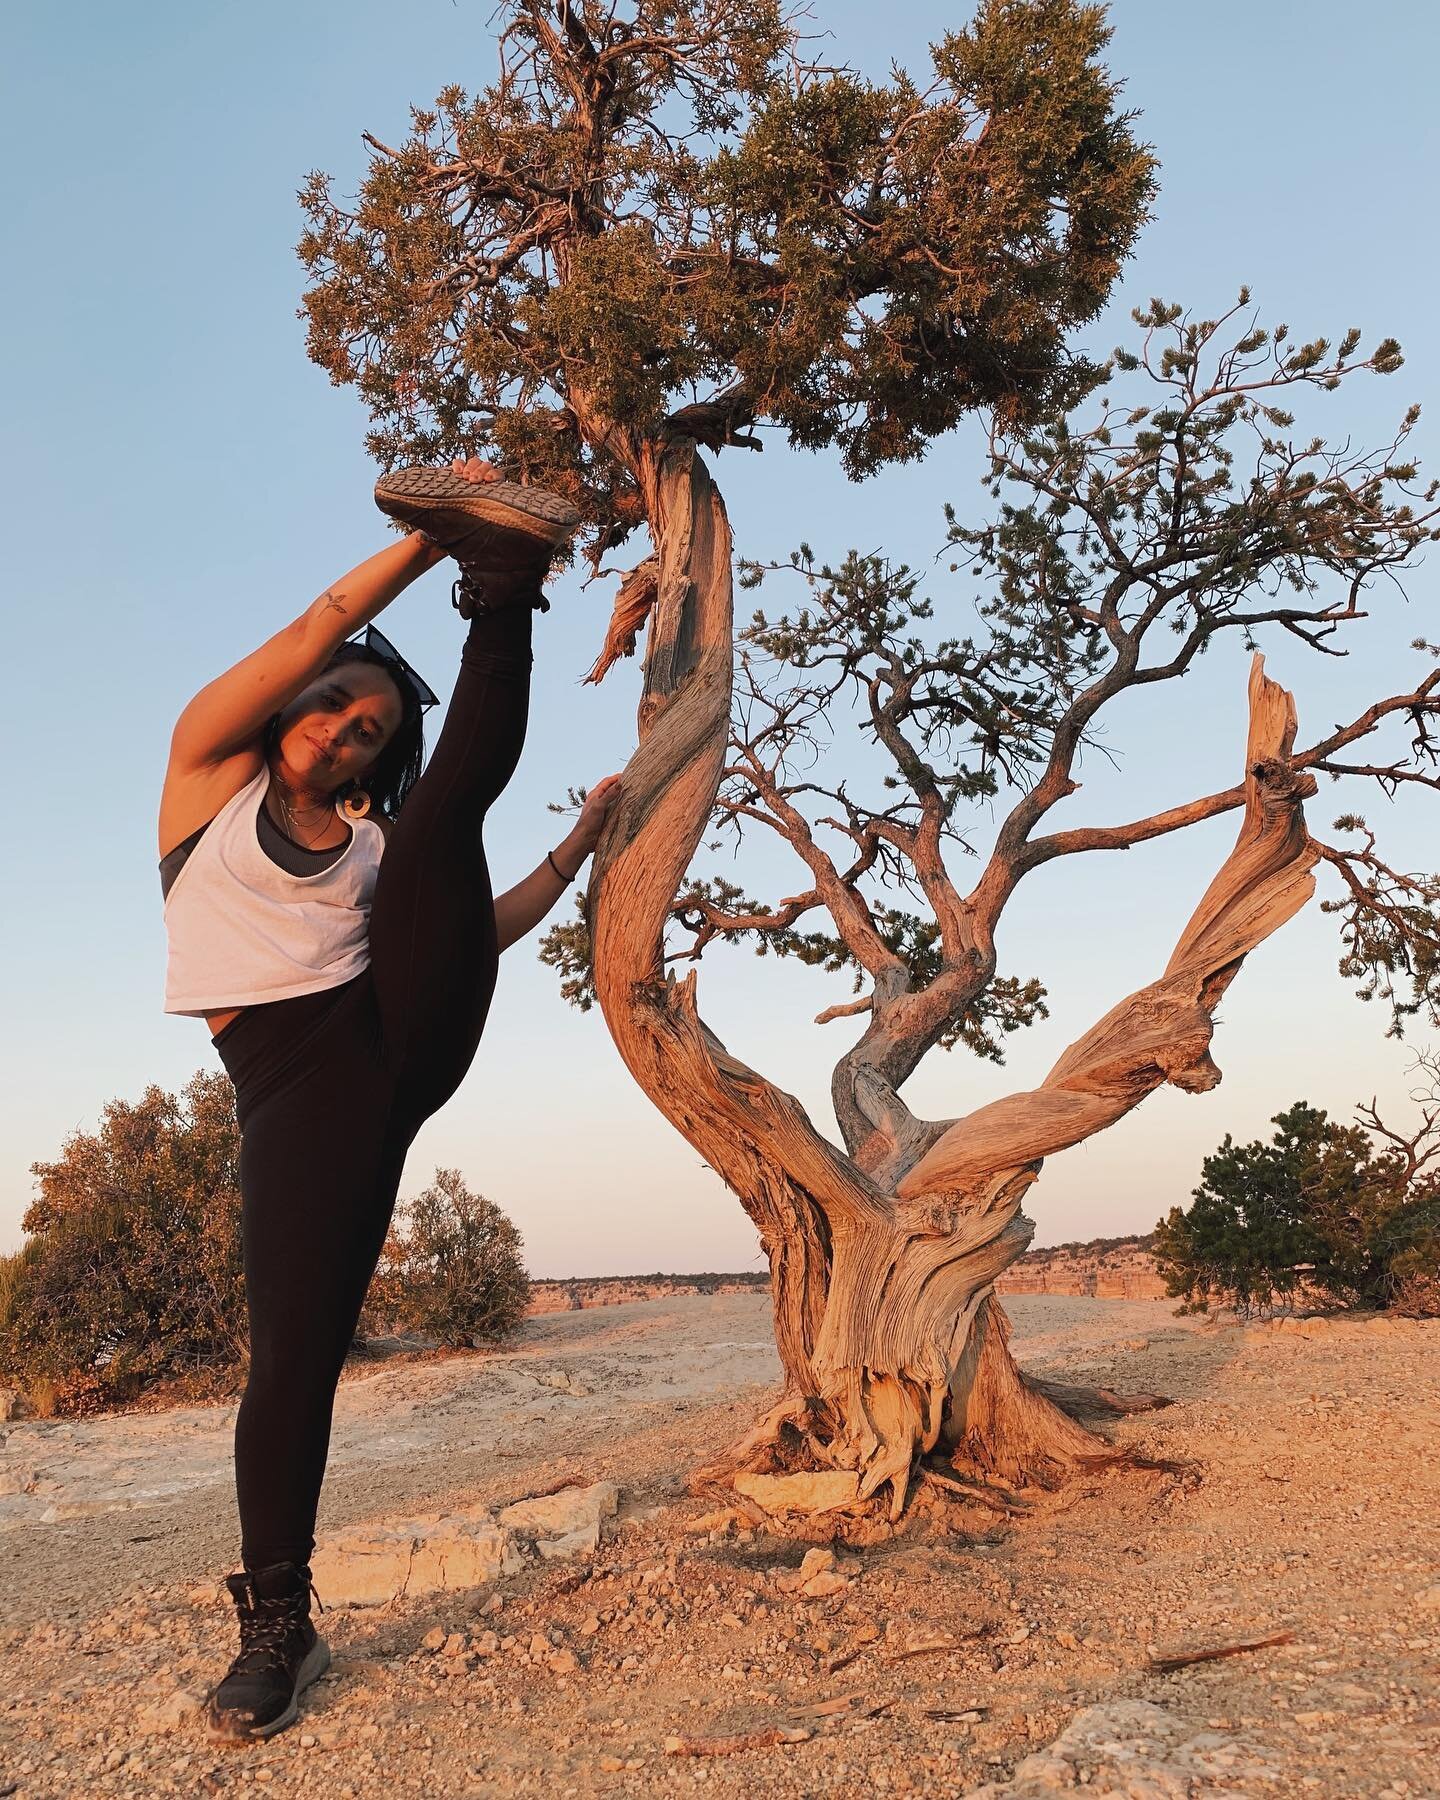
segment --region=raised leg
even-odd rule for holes
[[[528,594],[499,610],[478,613],[470,624],[459,675],[439,740],[425,772],[405,803],[381,864],[370,921],[371,965],[387,1065],[395,1076],[402,1112],[417,1121],[442,1105],[460,1082],[474,1056],[493,992],[498,959],[492,890],[481,836],[486,814],[513,774],[524,740],[528,714],[532,609]],[[530,587],[538,594],[538,576],[530,576]]]

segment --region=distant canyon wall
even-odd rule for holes
[[[1035,1294],[1128,1299],[1165,1299],[1166,1287],[1143,1240],[1103,1241],[1099,1243],[1031,1251],[1002,1274],[995,1285],[1002,1296]],[[532,1282],[529,1315],[536,1315],[700,1294],[732,1294],[768,1290],[768,1279],[761,1275],[703,1275],[539,1280]]]
[[[997,1279],[996,1288],[1000,1296],[1034,1294],[1126,1299],[1165,1299],[1167,1286],[1157,1271],[1153,1255],[1138,1242],[1103,1248],[1088,1245],[1031,1251]]]
[[[768,1291],[768,1277],[723,1276],[712,1277],[606,1278],[532,1281],[530,1302],[526,1312],[529,1316],[701,1294],[730,1294]]]

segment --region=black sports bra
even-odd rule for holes
[[[271,818],[262,803],[256,814],[256,834],[259,845],[269,859],[290,874],[304,876],[317,874],[336,862],[348,846],[352,833],[340,844],[315,851],[300,845],[289,838]],[[167,897],[175,880],[212,821],[206,822],[159,860],[159,871],[163,898]]]

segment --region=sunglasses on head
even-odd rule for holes
[[[362,636],[355,640],[374,653],[393,671],[406,679],[417,697],[422,712],[439,703],[438,697],[384,634],[372,625],[367,625]]]

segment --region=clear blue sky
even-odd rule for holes
[[[20,1],[8,9],[3,118],[9,257],[3,300],[9,360],[3,468],[9,779],[0,1099],[0,1248],[17,1243],[32,1161],[49,1157],[112,1096],[178,1084],[213,1056],[202,1026],[161,1015],[162,941],[153,815],[170,725],[186,698],[379,542],[358,405],[304,359],[295,191],[313,166],[355,184],[367,127],[391,142],[446,82],[479,87],[494,71],[489,4],[355,0],[217,7],[153,0],[136,7]],[[1342,401],[1347,428],[1372,438],[1435,386],[1436,12],[1411,0],[1173,6],[1118,0],[1110,59],[1163,162],[1158,213],[1095,340],[1108,348],[1133,304],[1156,292],[1213,312],[1248,281],[1264,313],[1310,335],[1356,325],[1400,336],[1410,360],[1401,374]],[[468,1082],[411,1153],[408,1192],[438,1163],[457,1164],[520,1223],[535,1274],[756,1266],[756,1238],[738,1205],[630,1084],[598,1017],[569,1011],[528,948],[507,955],[488,1033]],[[1028,1201],[1043,1242],[1144,1228],[1194,1184],[1201,1155],[1227,1131],[1249,1136],[1296,1096],[1347,1112],[1357,1098],[1404,1095],[1407,1055],[1337,979],[1335,926],[1313,907],[1250,962],[1226,999],[1215,1050],[1227,1080],[1203,1100],[1164,1091],[1104,1137],[1052,1162]],[[1153,977],[1234,831],[1226,821],[1119,859],[1070,859],[1027,887],[1004,929],[1004,965],[1047,981],[1053,1017],[1018,1044],[1004,1071],[937,1055],[908,1090],[918,1112],[950,1115],[1039,1078],[1060,1049],[1124,992]],[[830,460],[771,450],[720,459],[740,548],[782,554],[802,535],[827,555],[853,544],[919,560],[936,547],[944,499],[971,507],[973,444],[962,435],[914,467],[850,489]],[[610,594],[568,584],[541,629],[535,714],[525,761],[488,834],[498,880],[527,871],[558,834],[544,802],[622,763],[632,741],[637,668],[622,665],[599,692],[576,685],[594,652]],[[1234,780],[1243,736],[1244,667],[1237,646],[1175,694],[1133,705],[1111,725],[1119,773],[1093,766],[1071,816],[1103,823]],[[828,1072],[847,1028],[809,1024],[849,983],[737,953],[702,970],[702,1007],[723,1038],[828,1119]],[[1414,578],[1408,614],[1389,600],[1366,655],[1336,664],[1275,645],[1271,671],[1296,687],[1303,727],[1318,729],[1406,674],[1411,636],[1437,637],[1434,566]],[[902,8],[818,0],[837,54],[879,73],[891,57],[918,66],[926,43],[967,11],[918,0]],[[387,614],[386,628],[442,693],[459,645],[438,574]],[[1434,811],[1367,803],[1402,863],[1434,866]],[[753,886],[792,892],[793,871],[770,863]]]

